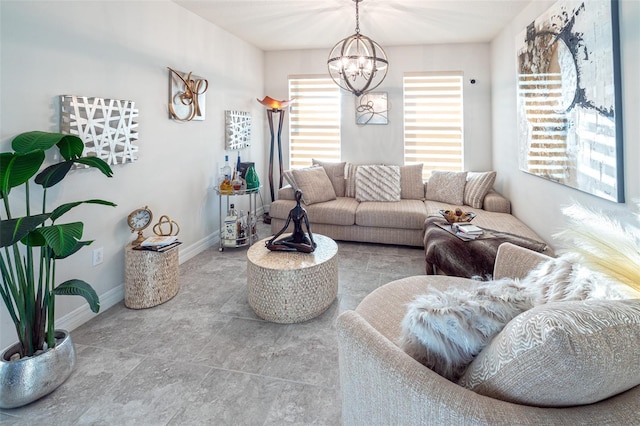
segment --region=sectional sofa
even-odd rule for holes
[[[460,208],[476,213],[473,223],[479,226],[510,233],[543,242],[537,234],[510,213],[511,209],[509,200],[494,190],[495,172],[470,173],[444,172],[434,172],[428,182],[424,183],[422,176],[422,164],[401,166],[367,165],[357,165],[345,162],[329,163],[314,160],[314,167],[285,171],[285,179],[289,184],[278,191],[278,199],[270,205],[271,230],[274,234],[282,229],[291,209],[296,205],[294,194],[296,188],[303,190],[303,200],[313,233],[318,233],[337,240],[400,245],[423,247],[425,219],[430,216],[440,216],[439,210]]]

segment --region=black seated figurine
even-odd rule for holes
[[[266,243],[266,247],[272,251],[297,251],[306,253],[310,253],[314,251],[317,245],[314,241],[306,211],[301,205],[302,191],[298,189],[295,193],[297,204],[290,212],[283,228]],[[292,219],[294,223],[294,232],[289,236],[276,240],[288,227]],[[303,231],[302,224],[303,219],[308,233],[308,237]]]

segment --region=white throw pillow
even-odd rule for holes
[[[344,174],[345,170],[346,162],[328,162],[315,159],[312,159],[312,164],[322,166],[325,170],[334,188],[335,193],[337,197],[341,197],[345,196],[345,176]]]
[[[400,173],[400,166],[371,165],[369,166],[358,166],[356,173],[356,200],[360,202],[367,201],[396,202],[401,200]]]
[[[510,320],[531,307],[531,299],[528,295],[526,289],[510,278],[491,282],[482,282],[474,289],[450,288],[444,291],[433,288],[426,294],[419,296],[408,305],[407,312],[403,320],[400,347],[409,355],[435,372],[452,381],[457,381],[471,361]]]
[[[459,206],[464,204],[464,194],[467,172],[455,172],[433,171],[428,181],[426,193],[426,200],[438,201]]]
[[[640,353],[637,346],[640,339],[640,299],[550,303],[536,307],[520,315],[508,324],[504,329],[471,364],[460,380],[459,384],[483,395],[515,403],[545,407],[564,407],[595,403],[625,391],[640,384]]]
[[[424,200],[425,194],[424,183],[422,175],[423,171],[423,163],[412,165],[408,165],[400,166],[401,184],[401,199],[409,199]]]
[[[318,166],[308,168],[292,170],[293,177],[297,186],[302,192],[302,199],[305,204],[308,205],[326,201],[335,200],[336,196],[333,186],[323,167]]]

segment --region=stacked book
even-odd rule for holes
[[[481,228],[466,222],[462,223],[453,223],[452,229],[458,236],[469,239],[475,239],[481,236],[484,232]]]
[[[154,236],[146,238],[140,245],[133,248],[139,250],[147,250],[159,252],[163,252],[171,249],[181,244],[181,242],[177,240],[177,236]]]

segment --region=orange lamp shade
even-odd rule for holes
[[[261,100],[257,99],[261,104],[268,108],[276,110],[281,110],[287,108],[294,100],[295,99],[287,100],[282,100],[282,101],[274,99],[268,96],[266,96]]]

